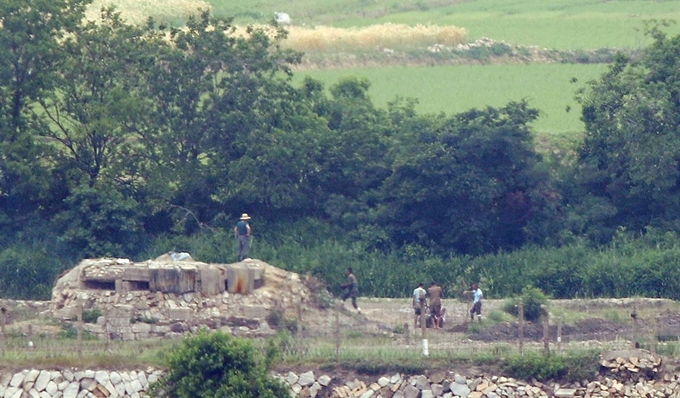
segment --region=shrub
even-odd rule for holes
[[[92,323],[92,324],[96,323],[98,318],[102,315],[102,311],[96,308],[88,310],[83,310],[82,315],[82,321],[86,323]]]
[[[518,297],[511,298],[506,301],[503,308],[504,311],[518,317],[518,304],[522,302],[524,309],[524,319],[531,322],[535,322],[540,320],[544,312],[542,307],[548,303],[548,298],[540,289],[530,286],[523,288],[521,295]]]
[[[285,385],[267,374],[270,361],[260,356],[249,341],[236,338],[221,332],[211,332],[201,331],[197,335],[184,340],[179,348],[169,354],[166,375],[151,387],[151,397],[191,398],[202,397],[277,398],[290,396]]]
[[[512,377],[525,380],[535,379],[539,381],[556,380],[560,380],[568,382],[573,382],[592,378],[597,372],[599,368],[599,353],[592,351],[572,353],[563,356],[549,355],[544,355],[536,352],[523,355],[516,355],[509,358],[502,363],[503,370]]]

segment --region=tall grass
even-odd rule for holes
[[[519,295],[525,287],[534,286],[553,298],[604,297],[653,297],[680,299],[680,247],[669,243],[675,235],[633,239],[623,236],[617,237],[612,245],[604,248],[594,248],[580,241],[558,248],[544,248],[528,247],[513,252],[474,257],[459,256],[443,257],[435,255],[420,247],[408,247],[388,252],[370,250],[362,243],[336,237],[323,238],[327,232],[305,226],[305,221],[288,224],[289,230],[306,231],[300,234],[269,233],[263,230],[253,243],[251,257],[260,259],[272,265],[304,275],[308,274],[323,280],[331,292],[337,295],[341,293],[340,285],[345,282],[345,269],[352,266],[358,279],[362,296],[385,297],[409,297],[417,283],[433,280],[451,292],[461,291],[475,281],[480,283],[489,298],[501,298]],[[146,252],[151,258],[170,250],[190,252],[195,259],[203,262],[226,263],[235,261],[236,241],[227,233],[158,239]]]
[[[314,51],[329,52],[380,49],[405,49],[420,48],[424,49],[435,44],[453,46],[463,43],[468,33],[463,29],[452,26],[418,25],[412,26],[397,24],[385,23],[359,28],[339,28],[327,26],[321,26],[310,28],[295,26],[288,27],[289,37],[282,45],[296,50],[306,52]]]
[[[203,0],[146,0],[142,1],[136,0],[94,0],[88,7],[86,11],[86,18],[90,20],[95,20],[99,19],[99,13],[102,7],[114,6],[120,12],[123,19],[133,24],[139,24],[143,23],[151,16],[158,22],[177,26],[183,24],[190,15],[197,15],[200,10],[207,10],[211,9],[211,5],[207,2]]]

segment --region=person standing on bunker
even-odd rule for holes
[[[234,233],[238,240],[238,261],[242,261],[248,257],[249,253],[250,246],[251,228],[248,222],[251,218],[247,213],[243,213],[239,220],[234,228]]]

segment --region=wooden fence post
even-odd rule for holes
[[[405,321],[404,325],[404,329],[406,344],[408,347],[410,344],[409,327],[409,323]]]
[[[7,310],[4,306],[0,308],[1,314],[0,325],[0,329],[3,338],[6,338],[6,316]]]
[[[543,312],[544,314],[543,334],[544,352],[545,355],[550,355],[549,340],[550,315],[548,311],[542,306],[544,310]]]
[[[557,352],[560,353],[562,352],[562,344],[561,346],[562,338],[562,320],[560,320],[558,321],[557,330]]]
[[[78,303],[77,310],[77,354],[79,358],[82,358],[82,346],[83,318],[83,305]]]
[[[0,308],[0,328],[2,343],[2,351],[3,357],[5,356],[6,346],[6,315],[7,309],[3,306],[1,307]]]
[[[339,317],[340,307],[343,305],[339,302],[337,302],[335,306],[335,347],[336,361],[339,361],[339,358],[341,342],[340,335],[341,335],[340,330],[340,322]]]
[[[520,302],[518,305],[519,330],[518,332],[519,336],[518,335],[519,341],[519,352],[522,357],[523,355],[523,348],[524,326],[524,310],[523,303]]]
[[[298,347],[297,352],[298,350],[298,356],[302,355],[303,346],[302,333],[302,303],[303,299],[301,298],[298,304],[297,309],[297,333]]]
[[[33,333],[33,326],[34,325],[30,324],[28,326],[27,336],[28,334],[28,346],[29,350],[33,351],[34,350]]]
[[[420,314],[421,334],[421,338],[424,339],[426,338],[426,326],[427,320],[426,322],[425,306],[423,301],[421,298],[420,305]]]
[[[111,346],[110,348],[111,343],[110,320],[109,321],[110,312],[107,308],[104,314],[104,329],[106,337],[104,338],[106,339],[105,344],[105,348],[107,353],[111,352]]]

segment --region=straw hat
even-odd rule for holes
[[[250,220],[251,218],[247,213],[243,213],[241,217],[240,216],[240,220]]]

